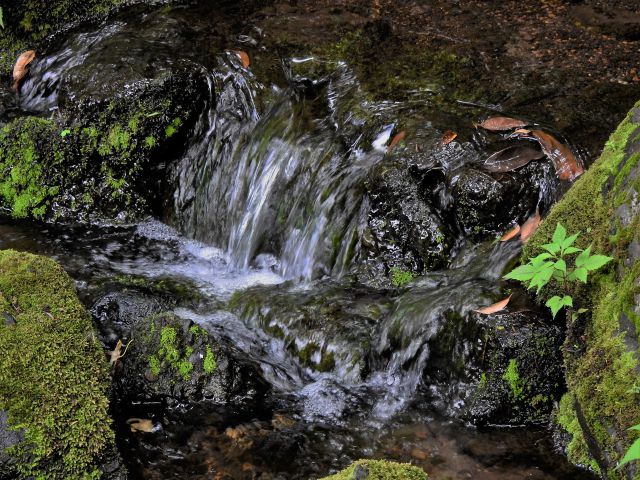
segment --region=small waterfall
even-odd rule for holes
[[[248,269],[257,254],[268,253],[280,258],[280,271],[285,277],[308,280],[325,275],[339,275],[345,271],[356,252],[360,231],[366,219],[367,204],[363,194],[363,186],[368,172],[384,155],[380,152],[352,154],[344,148],[327,118],[314,118],[306,101],[288,89],[268,92],[230,55],[220,58],[218,69],[210,75],[209,103],[198,124],[191,147],[176,169],[175,208],[181,230],[199,240],[217,245],[227,250],[232,268]],[[257,95],[272,97],[264,114],[259,116],[255,103]]]

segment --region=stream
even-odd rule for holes
[[[55,40],[33,65],[18,102],[2,116],[54,116],[80,98],[96,103],[138,82],[151,82],[184,63],[199,80],[202,100],[177,158],[170,158],[174,151],[161,152],[164,178],[150,216],[133,222],[113,220],[47,223],[1,219],[0,246],[46,255],[60,262],[75,281],[81,299],[91,312],[105,349],[110,349],[137,318],[167,310],[196,323],[255,367],[270,392],[257,406],[245,408],[166,400],[146,401],[116,396],[112,408],[120,451],[133,479],[302,479],[323,477],[359,458],[370,457],[414,463],[435,479],[586,479],[592,475],[569,464],[544,419],[563,390],[560,349],[563,331],[522,291],[515,289],[510,311],[485,317],[473,311],[506,295],[500,279],[521,253],[521,243],[495,241],[511,224],[522,223],[537,210],[544,214],[569,185],[558,180],[549,160],[533,162],[513,172],[490,175],[479,167],[487,155],[507,146],[532,142],[476,130],[471,120],[487,113],[486,108],[449,101],[432,91],[415,91],[404,101],[376,101],[364,94],[353,70],[345,63],[269,50],[231,3],[213,11],[203,1],[186,7],[149,9],[133,7],[98,25],[83,25]],[[476,390],[494,360],[498,384],[507,361],[533,344],[555,351],[548,364],[530,365],[547,395],[544,407],[511,406],[506,385],[491,397],[479,397]],[[247,69],[234,51],[247,48],[277,72],[269,78],[266,66]],[[153,419],[154,433],[131,433],[125,420],[132,417]],[[548,125],[542,126],[573,146],[579,162],[590,163],[589,146],[573,144]],[[411,133],[392,151],[387,145],[401,129]],[[440,139],[451,128],[459,138],[444,147]],[[412,272],[407,284],[394,284],[394,273]]]

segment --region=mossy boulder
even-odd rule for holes
[[[240,353],[235,351],[232,347],[210,337],[207,331],[190,320],[183,319],[170,312],[150,316],[136,324],[130,335],[131,344],[121,361],[121,368],[116,370],[116,386],[118,394],[123,398],[147,401],[163,401],[168,404],[203,401],[239,409],[254,405],[264,397],[268,389],[258,366],[242,359]]]
[[[398,463],[381,460],[358,460],[345,469],[331,476],[325,477],[320,480],[425,480],[429,477],[423,470],[415,466],[408,464]]]
[[[123,474],[117,458],[108,410],[109,374],[104,355],[93,329],[90,317],[77,298],[73,282],[60,266],[53,261],[39,256],[11,251],[0,251],[0,311],[2,318],[0,329],[0,347],[4,353],[0,361],[0,410],[6,412],[7,424],[18,432],[17,443],[0,455],[0,461],[9,459],[17,478],[61,479],[66,478],[90,479],[102,475],[107,478],[120,478]]]
[[[573,288],[574,305],[590,309],[581,319],[568,323],[565,347],[565,365],[568,390],[560,405],[558,422],[570,435],[567,451],[571,462],[589,467],[610,479],[640,479],[640,469],[636,462],[619,469],[614,469],[629,446],[638,436],[638,432],[626,430],[640,422],[640,368],[638,363],[640,323],[640,211],[638,199],[640,185],[640,103],[633,108],[608,141],[601,156],[551,211],[524,250],[525,258],[540,252],[542,244],[548,243],[558,222],[562,223],[570,234],[582,232],[576,243],[583,248],[592,245],[592,251],[613,256],[614,260],[602,271],[592,275],[587,284]],[[552,286],[549,293],[553,294],[559,288]]]
[[[123,220],[139,217],[161,209],[161,193],[165,177],[166,160],[179,155],[187,130],[199,107],[201,98],[198,77],[186,68],[178,68],[153,81],[133,85],[121,95],[92,103],[88,101],[69,104],[64,118],[46,119],[34,116],[17,118],[0,128],[0,206],[14,217],[57,218],[83,219],[93,215]]]

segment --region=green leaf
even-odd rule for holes
[[[613,259],[614,258],[603,255],[595,255],[591,256],[583,262],[582,266],[589,271],[597,270]]]
[[[565,239],[566,237],[566,230],[559,222],[556,227],[555,231],[552,237],[552,242],[560,246]]]
[[[579,280],[586,284],[587,280],[587,269],[583,267],[579,267],[569,274],[567,278],[571,281]]]
[[[583,250],[572,246],[570,246],[566,248],[563,253],[564,255],[568,255],[580,252]]]
[[[554,263],[554,267],[555,269],[563,272],[566,273],[567,269],[566,263],[563,259],[559,259]]]
[[[552,258],[552,254],[548,253],[545,252],[540,254],[535,257],[530,259],[529,263],[533,266],[536,267],[540,267],[545,264],[545,260]]]
[[[584,250],[577,256],[575,261],[576,267],[580,267],[583,266],[584,262],[590,257],[591,253],[591,245]]]
[[[549,253],[554,254],[558,253],[560,250],[560,245],[554,243],[551,243],[542,245],[540,247],[548,251]]]
[[[554,296],[547,300],[548,301],[544,304],[551,309],[553,317],[554,318],[562,307],[562,301],[561,297],[557,296]]]
[[[577,233],[563,240],[561,244],[561,249],[564,254],[565,250],[571,246],[575,241],[579,235],[579,233]]]
[[[629,430],[631,430],[640,431],[640,424],[633,426],[628,429]]]
[[[504,276],[503,278],[516,280],[523,281],[527,281],[531,279],[538,269],[529,264],[525,264],[516,268]]]
[[[619,468],[631,461],[640,460],[640,439],[637,439],[630,447],[623,458],[620,462],[617,468]]]
[[[3,10],[1,6],[0,8],[0,27],[5,28],[3,18]]]
[[[67,129],[64,130],[60,132],[60,136],[63,138],[70,134],[71,134],[71,130]]]
[[[554,268],[552,263],[547,263],[532,276],[529,286],[529,289],[536,288],[536,293],[539,293],[542,288],[548,283],[551,278],[553,274]]]

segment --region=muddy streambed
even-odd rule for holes
[[[201,2],[124,7],[106,19],[80,24],[49,39],[33,64],[19,96],[3,93],[0,121],[15,126],[28,117],[38,125],[36,150],[43,130],[55,132],[50,165],[56,187],[45,205],[49,223],[0,219],[0,246],[47,255],[59,261],[76,281],[80,297],[91,312],[106,352],[120,339],[134,345],[115,369],[112,408],[120,451],[133,479],[299,479],[323,477],[364,456],[411,462],[438,479],[584,479],[591,474],[568,464],[561,451],[567,439],[548,422],[564,389],[561,350],[564,329],[525,292],[500,280],[521,254],[520,241],[496,241],[508,229],[548,210],[569,187],[533,139],[477,129],[473,124],[494,115],[516,116],[570,148],[578,165],[589,167],[606,136],[639,94],[637,84],[625,77],[589,79],[577,64],[575,71],[526,52],[539,32],[519,19],[499,34],[487,34],[488,15],[471,22],[481,6],[404,5],[380,12],[361,2]],[[200,326],[216,341],[217,368],[226,375],[218,384],[194,387],[188,374],[166,383],[150,364],[131,377],[135,357],[147,361],[139,325],[168,315],[195,336]],[[483,163],[490,155],[508,146],[534,151],[531,161],[492,172]],[[473,311],[511,293],[509,310],[485,317]],[[436,15],[452,32],[430,27],[409,42],[418,22]],[[131,417],[152,420],[151,432],[132,432],[127,422]],[[565,37],[564,26],[554,26],[552,36]]]

